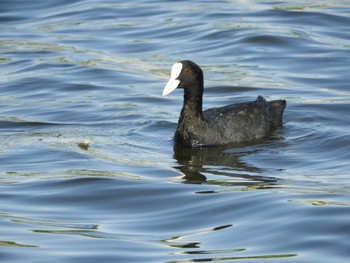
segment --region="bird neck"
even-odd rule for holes
[[[196,113],[201,115],[202,113],[202,97],[194,97],[186,98],[186,94],[184,97],[185,97],[184,101],[183,110],[184,110],[189,113]]]
[[[199,87],[190,89],[185,89],[184,96],[184,102],[182,110],[181,115],[185,116],[198,117],[202,118],[203,114],[202,109],[202,107],[203,85],[199,85]]]

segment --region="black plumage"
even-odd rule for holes
[[[282,117],[286,104],[286,100],[276,100],[267,102],[261,95],[254,101],[228,105],[223,107],[209,109],[202,112],[202,103],[204,84],[203,77],[203,73],[200,67],[193,62],[188,60],[184,60],[177,63],[173,66],[171,77],[164,90],[162,95],[167,95],[178,87],[184,89],[184,102],[174,137],[176,144],[193,147],[233,144],[240,144],[251,143],[270,135],[273,130],[282,125]]]

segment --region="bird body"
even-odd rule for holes
[[[282,125],[282,116],[286,104],[285,100],[276,100],[268,102],[260,95],[255,101],[233,104],[222,107],[208,109],[204,111],[202,109],[203,85],[203,73],[199,66],[191,61],[185,60],[174,64],[172,71],[171,78],[164,89],[163,95],[167,95],[178,87],[184,88],[184,104],[180,116],[174,138],[177,144],[186,146],[195,147],[234,144],[240,145],[246,143],[251,143],[267,136],[276,128]]]

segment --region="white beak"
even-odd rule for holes
[[[175,63],[172,67],[171,72],[171,76],[165,87],[163,91],[163,96],[167,95],[173,91],[177,88],[180,82],[180,80],[178,80],[178,78],[182,70],[183,65],[181,64],[183,63]]]

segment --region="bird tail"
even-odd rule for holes
[[[284,100],[274,100],[269,102],[271,109],[271,110],[274,114],[274,127],[277,127],[282,126],[283,122],[283,118],[282,118],[284,110],[286,106],[286,101]]]

